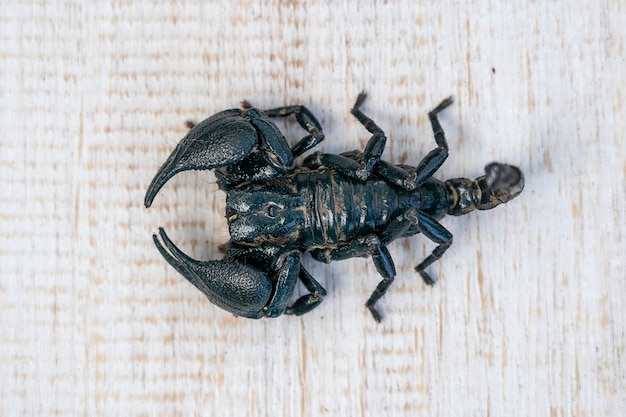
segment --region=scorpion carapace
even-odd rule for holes
[[[364,150],[335,154],[314,153],[305,158],[301,166],[294,165],[294,160],[321,142],[324,136],[320,123],[306,107],[297,105],[262,111],[244,102],[244,108],[227,110],[212,116],[192,128],[156,174],[146,193],[145,206],[149,208],[158,191],[174,174],[186,170],[214,169],[221,189],[226,192],[226,216],[231,237],[222,260],[200,261],[190,258],[176,247],[161,228],[153,237],[158,250],[173,267],[207,296],[216,305],[236,315],[252,318],[276,317],[284,313],[299,315],[309,312],[323,301],[327,291],[300,263],[301,252],[309,252],[317,261],[328,262],[356,257],[371,257],[382,279],[365,304],[377,322],[382,318],[375,306],[394,280],[397,270],[386,246],[393,240],[421,233],[438,245],[415,269],[429,286],[435,283],[425,269],[441,257],[451,244],[453,237],[438,221],[447,214],[458,216],[477,209],[485,210],[507,202],[520,194],[524,186],[524,178],[520,168],[500,163],[486,165],[486,174],[474,180],[459,178],[442,181],[431,178],[448,157],[448,145],[437,115],[452,103],[452,98],[445,99],[428,114],[437,146],[422,159],[417,166],[395,165],[380,159],[387,141],[383,130],[360,110],[366,95],[361,92],[351,112],[372,135]],[[292,115],[308,133],[291,148],[271,118]],[[309,292],[289,304],[298,279]]]

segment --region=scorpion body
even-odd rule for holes
[[[335,249],[347,244],[355,239],[386,228],[391,218],[396,217],[402,209],[410,206],[410,195],[388,185],[385,181],[374,179],[362,182],[323,167],[315,170],[303,170],[277,180],[272,180],[265,184],[252,183],[230,192],[226,200],[227,216],[231,238],[243,245],[284,244],[294,245],[303,251],[325,249]],[[261,222],[268,222],[260,228]]]
[[[337,155],[317,152],[305,158],[302,166],[294,166],[293,160],[319,143],[324,137],[320,124],[305,106],[291,106],[261,111],[244,102],[244,110],[233,109],[216,114],[193,128],[181,142],[154,178],[146,194],[145,205],[149,207],[158,190],[175,173],[189,169],[215,169],[220,188],[227,192],[226,213],[231,238],[224,259],[204,262],[191,259],[179,250],[161,229],[153,241],[167,261],[219,306],[237,315],[254,318],[279,316],[284,313],[300,315],[310,311],[322,302],[327,291],[300,264],[300,253],[309,251],[314,259],[322,262],[371,256],[382,280],[366,302],[366,306],[378,322],[382,318],[375,306],[394,280],[397,271],[386,246],[395,239],[422,233],[439,246],[415,269],[430,286],[435,282],[424,269],[441,257],[452,242],[453,236],[437,221],[446,215],[463,215],[475,209],[485,210],[507,202],[522,191],[524,183],[523,175],[517,167],[498,163],[486,165],[486,174],[473,181],[462,177],[439,182],[431,177],[448,157],[448,145],[436,115],[452,103],[450,98],[442,101],[429,115],[437,146],[417,166],[395,165],[380,159],[386,142],[384,132],[359,109],[366,96],[362,92],[351,112],[372,135],[364,151],[352,151]],[[297,122],[310,133],[290,149],[282,134],[269,118],[285,116],[295,114]],[[310,292],[288,305],[298,280]]]

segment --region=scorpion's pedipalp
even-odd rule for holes
[[[206,294],[208,289],[202,280],[198,278],[194,270],[199,268],[191,268],[194,263],[200,264],[202,263],[191,258],[180,250],[168,237],[163,228],[159,228],[159,235],[153,234],[153,240],[157,248],[161,254],[176,270],[201,291]],[[159,240],[159,236],[163,241],[165,248]]]
[[[386,137],[384,131],[369,117],[364,114],[360,109],[367,95],[363,90],[359,95],[351,111],[352,114],[372,135],[362,154],[361,166],[356,171],[357,178],[363,181],[367,180],[380,160],[386,144]]]
[[[157,193],[168,180],[181,171],[192,170],[204,170],[217,168],[236,163],[241,161],[250,154],[258,139],[255,129],[246,119],[241,116],[241,110],[231,109],[222,112],[208,118],[192,128],[176,147],[154,177],[146,192],[144,203],[146,207],[150,207]]]
[[[211,302],[236,315],[252,318],[259,318],[263,316],[262,311],[266,305],[273,291],[272,284],[266,274],[248,265],[235,261],[226,260],[198,261],[183,253],[167,236],[163,228],[159,228],[159,235],[153,235],[153,239],[157,248],[164,258],[182,275],[197,288],[206,295]],[[159,236],[164,243],[159,242]]]

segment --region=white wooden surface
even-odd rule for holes
[[[0,306],[0,416],[134,415],[139,416],[626,416],[625,210],[626,188],[625,40],[626,6],[622,0],[542,1],[422,1],[212,1],[0,2]],[[527,185],[522,197],[498,209],[443,221],[455,236],[455,244],[431,270],[441,281],[427,289],[412,269],[434,246],[420,236],[391,246],[400,276],[381,304],[386,320],[377,326],[362,306],[379,279],[370,260],[345,261],[325,266],[305,258],[307,266],[330,293],[322,306],[306,317],[256,321],[235,318],[213,306],[160,258],[151,241],[151,234],[162,225],[185,251],[203,260],[219,256],[218,246],[228,238],[222,213],[224,197],[207,173],[181,173],[164,188],[149,211],[141,207],[145,190],[156,170],[184,134],[186,119],[198,120],[247,99],[262,108],[303,102],[318,115],[328,136],[320,149],[335,152],[364,147],[368,134],[347,112],[361,88],[370,93],[364,108],[390,136],[384,158],[399,163],[415,163],[434,145],[425,112],[450,93],[457,101],[442,117],[452,154],[437,176],[479,176],[485,163],[496,159],[522,166]],[[293,141],[303,134],[291,123],[284,128]]]

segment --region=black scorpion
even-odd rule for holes
[[[437,147],[428,153],[417,166],[395,165],[380,159],[387,141],[383,130],[360,110],[366,95],[361,92],[351,112],[372,135],[364,150],[337,154],[315,153],[305,158],[302,166],[294,165],[294,160],[324,140],[321,124],[305,106],[297,105],[261,111],[244,102],[243,109],[230,109],[216,114],[193,127],[181,141],[153,179],[145,196],[145,206],[150,207],[158,191],[172,176],[181,171],[214,169],[220,188],[227,193],[226,212],[230,235],[223,260],[195,261],[177,248],[161,228],[153,237],[157,248],[166,260],[215,304],[236,315],[250,318],[275,317],[285,314],[301,315],[310,311],[323,301],[327,291],[300,263],[301,252],[310,252],[314,259],[323,262],[370,256],[382,279],[365,304],[377,322],[382,319],[375,306],[395,279],[396,271],[387,246],[393,240],[421,233],[438,245],[415,269],[429,286],[435,283],[425,269],[442,256],[452,243],[453,235],[437,221],[447,214],[457,216],[477,209],[486,210],[507,202],[521,193],[525,179],[519,167],[493,162],[485,167],[486,174],[476,179],[454,178],[444,182],[431,178],[448,156],[448,145],[437,115],[452,103],[452,98],[445,99],[428,114]],[[270,118],[294,115],[299,125],[309,133],[292,148]],[[298,279],[309,292],[289,305]]]

